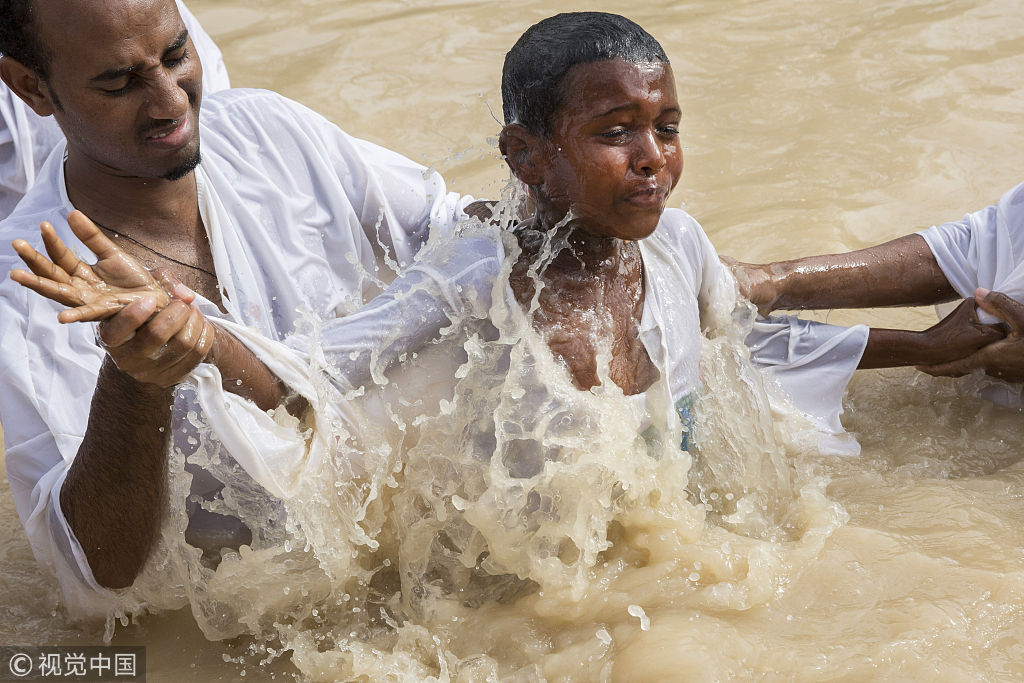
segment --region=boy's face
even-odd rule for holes
[[[564,81],[565,90],[562,107],[556,112],[551,135],[542,142],[541,183],[536,187],[539,218],[547,225],[553,225],[572,209],[576,227],[594,234],[632,240],[644,239],[653,232],[682,171],[683,159],[679,139],[680,108],[677,100],[672,70],[668,64],[653,62],[635,64],[619,59],[581,64],[570,70]]]

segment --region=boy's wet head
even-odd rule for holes
[[[562,82],[572,67],[582,64],[619,58],[629,63],[658,62],[668,64],[669,60],[658,41],[637,24],[622,16],[599,12],[574,12],[555,15],[532,26],[522,35],[505,57],[502,76],[502,94],[504,121],[506,125],[518,123],[537,135],[549,135],[553,117],[563,100]]]
[[[506,123],[500,138],[500,148],[515,175],[529,187],[537,209],[535,227],[546,230],[557,224],[571,211],[574,227],[592,235],[635,240],[648,236],[656,227],[669,195],[682,171],[682,155],[678,137],[680,114],[671,67],[659,43],[635,23],[616,15],[590,12],[555,15],[530,28],[506,56],[502,87]]]

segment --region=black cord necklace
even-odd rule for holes
[[[96,225],[102,229],[114,235],[125,239],[166,260],[185,267],[205,273],[216,280],[217,278],[216,274],[199,266],[187,263],[166,255],[158,251],[136,239],[128,235],[115,230],[93,220]]]

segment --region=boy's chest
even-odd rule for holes
[[[640,393],[650,386],[660,374],[640,337],[643,308],[643,286],[640,279],[581,284],[569,279],[559,281],[556,276],[547,280],[538,300],[538,307],[534,314],[534,323],[545,335],[552,353],[562,359],[579,388],[586,389],[601,384],[605,376],[616,384],[628,395]]]

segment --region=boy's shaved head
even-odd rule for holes
[[[659,42],[637,24],[622,16],[600,12],[575,12],[559,14],[541,21],[528,29],[506,55],[502,75],[503,112],[506,125],[517,123],[536,134],[548,136],[555,113],[561,104],[561,84],[569,70],[576,65],[618,58],[631,63],[669,61]]]
[[[16,60],[45,78],[48,62],[48,55],[39,40],[35,24],[34,0],[0,0],[0,53]]]

